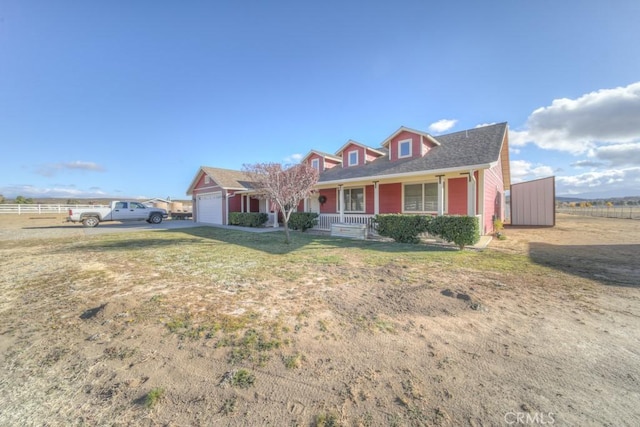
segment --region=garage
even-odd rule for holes
[[[216,192],[214,193],[202,194],[197,196],[197,221],[201,223],[219,224],[223,224],[222,207],[222,192]]]

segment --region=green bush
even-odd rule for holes
[[[376,224],[378,233],[383,236],[393,238],[395,241],[405,243],[419,243],[418,235],[427,231],[430,223],[434,217],[429,216],[419,215],[384,214],[386,215],[376,215],[373,222]]]
[[[431,234],[440,237],[448,242],[452,242],[462,249],[468,245],[472,245],[478,242],[479,238],[479,225],[477,217],[463,216],[439,216],[432,219],[429,224],[427,231]]]
[[[432,235],[439,237],[448,242],[453,242],[461,249],[468,245],[474,245],[479,239],[479,225],[477,217],[461,216],[440,216],[434,217],[430,216],[418,215],[384,214],[386,215],[376,215],[374,221],[377,226],[378,233],[382,236],[393,238],[395,241],[405,243],[419,243],[419,234],[427,232]]]
[[[229,224],[232,225],[250,227],[260,227],[264,225],[268,220],[268,216],[266,213],[248,212],[229,212]]]
[[[303,212],[292,212],[288,224],[289,228],[293,230],[300,230],[303,232],[314,227],[318,222],[319,213]]]

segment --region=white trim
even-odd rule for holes
[[[352,150],[347,152],[347,161],[348,167],[355,166],[359,165],[359,151],[357,150]],[[355,154],[355,163],[354,165],[351,161],[351,155],[354,154]]]
[[[413,129],[403,126],[401,127],[384,140],[381,146],[386,147],[391,141],[396,136],[403,131],[407,131],[407,132],[423,136],[436,145],[442,145],[439,141],[432,136],[427,133]]]
[[[408,158],[412,157],[413,139],[409,138],[411,139],[406,139],[398,141],[397,144],[397,151],[398,151],[397,155],[397,159]],[[409,151],[408,155],[403,155],[402,156],[401,151],[402,144],[408,143],[409,147]]]
[[[335,155],[341,154],[348,146],[352,144],[362,148],[366,151],[368,150],[380,155],[384,155],[384,152],[381,151],[371,147],[365,145],[353,140],[348,140],[340,149],[336,151]]]
[[[311,159],[311,167],[316,169],[316,170],[320,171],[320,159],[318,158],[313,158],[315,159]],[[316,163],[315,167],[314,164],[314,163]]]

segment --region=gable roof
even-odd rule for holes
[[[390,144],[391,140],[399,134],[404,131],[422,136],[426,138],[434,144],[437,145],[441,145],[439,141],[436,138],[425,132],[420,131],[403,126],[402,126],[388,137],[384,141],[381,145],[384,147],[386,147]]]
[[[226,169],[201,166],[188,189],[186,194],[191,195],[202,175],[207,175],[219,186],[224,189],[231,190],[247,190],[252,188],[252,184],[248,175],[241,171]]]
[[[335,161],[342,162],[341,158],[331,154],[316,150],[310,150],[308,154],[303,158],[301,159],[301,163],[303,162],[308,158],[314,153],[324,158],[327,158]]]
[[[382,156],[386,154],[384,151],[380,151],[379,149],[375,149],[371,147],[365,145],[353,140],[348,140],[340,149],[336,151],[336,155],[338,155],[344,151],[344,149],[350,145],[356,145],[365,149],[365,151],[371,151]]]
[[[334,168],[321,172],[318,184],[354,180],[361,178],[381,177],[399,175],[415,175],[425,173],[449,170],[465,170],[480,168],[488,168],[499,159],[507,131],[507,123],[497,124],[438,136],[439,145],[435,146],[424,157],[402,159],[391,162],[388,156],[380,157],[361,167],[355,168]],[[508,182],[508,164],[502,166],[505,182]]]

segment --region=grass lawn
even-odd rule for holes
[[[0,424],[103,425],[448,425],[501,424],[510,411],[537,414],[568,424],[630,420],[623,415],[635,409],[639,389],[633,372],[637,353],[638,299],[632,290],[571,273],[564,263],[541,262],[525,251],[498,247],[480,251],[434,246],[351,240],[294,232],[288,246],[282,233],[253,233],[208,227],[176,230],[0,241],[0,291],[0,350],[4,356]],[[587,405],[597,393],[619,397]]]

